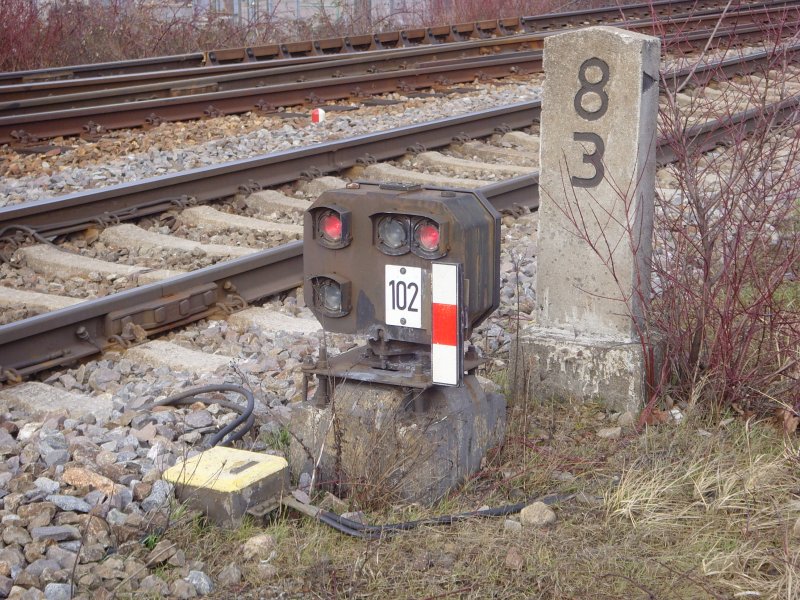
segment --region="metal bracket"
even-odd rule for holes
[[[151,302],[113,312],[107,315],[104,328],[106,337],[121,336],[130,324],[137,325],[147,332],[152,332],[165,329],[198,313],[214,310],[217,302],[217,286],[213,284],[207,284]]]

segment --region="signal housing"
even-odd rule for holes
[[[316,240],[316,216],[328,208],[341,213],[349,213],[349,244],[337,249],[307,242],[304,246],[305,297],[315,315],[325,330],[341,333],[366,335],[373,339],[392,340],[429,345],[431,341],[431,316],[430,275],[432,263],[438,260],[462,263],[464,272],[465,338],[499,305],[500,233],[500,216],[479,192],[392,184],[357,184],[345,189],[327,191],[318,198],[305,214],[304,240]],[[385,265],[421,268],[423,273],[421,307],[421,329],[386,324],[385,303]],[[350,310],[346,315],[336,317],[314,305],[313,279],[320,277],[349,282]],[[377,231],[380,221],[390,215],[409,218],[408,250],[390,254],[382,250]],[[414,225],[429,219],[439,225],[439,246],[436,252],[428,252],[414,246]]]

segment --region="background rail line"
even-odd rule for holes
[[[591,9],[527,17],[509,18],[404,30],[238,48],[221,49],[178,55],[14,72],[0,73],[0,84],[4,85],[60,79],[67,79],[125,74],[139,74],[153,71],[222,66],[250,62],[263,62],[289,58],[323,58],[330,55],[460,41],[560,29],[585,25],[593,25],[632,19],[667,18],[675,14],[690,11],[700,12],[721,9],[728,3],[723,0],[661,0],[653,3],[645,2],[602,9]],[[734,6],[762,6],[785,4],[780,0],[761,2],[736,2]]]

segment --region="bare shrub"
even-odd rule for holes
[[[774,104],[791,95],[788,86],[798,83],[798,75],[787,68],[788,56],[781,48],[773,45],[768,63],[757,76],[739,77],[702,94],[699,88],[687,94],[664,93],[660,114],[660,132],[676,160],[663,171],[656,203],[656,251],[653,262],[655,292],[648,322],[664,336],[670,377],[664,390],[680,397],[698,397],[718,407],[733,406],[743,411],[760,410],[781,402],[799,409],[798,350],[800,346],[800,285],[797,281],[800,252],[800,208],[797,191],[800,187],[800,144],[793,123],[799,117],[795,108],[782,113],[774,110]],[[719,121],[724,143],[709,152],[696,142],[700,125],[709,121]],[[747,110],[750,121],[736,118]]]
[[[276,26],[271,14],[263,14],[250,21],[237,22],[211,11],[165,2],[114,0],[56,0],[48,5],[31,0],[0,0],[0,70],[34,69],[52,66],[121,60],[192,52],[208,49],[264,43],[275,37]]]
[[[367,33],[410,27],[420,27],[502,17],[542,14],[553,10],[608,5],[609,0],[582,0],[566,3],[560,0],[475,0],[459,1],[439,0],[409,1],[387,7],[365,0],[318,0],[313,18],[291,20],[284,17],[289,0],[278,0],[270,4],[271,12],[263,11],[240,18],[185,3],[171,2],[167,0],[54,0],[46,3],[35,0],[0,0],[0,71],[8,71],[121,60],[320,38]]]

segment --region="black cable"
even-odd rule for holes
[[[214,435],[208,440],[207,445],[211,447],[218,445],[226,446],[237,440],[241,439],[253,426],[255,420],[254,409],[255,405],[253,393],[241,386],[230,384],[216,384],[192,388],[164,399],[145,406],[143,409],[150,409],[157,406],[180,405],[192,404],[197,401],[195,397],[201,394],[213,392],[232,392],[237,393],[245,397],[247,404],[244,408],[236,403],[225,400],[213,402],[240,414],[237,418]],[[245,424],[240,430],[230,435],[229,434],[242,424]]]
[[[329,511],[320,510],[316,517],[322,522],[343,533],[356,537],[367,539],[376,539],[386,534],[410,530],[420,526],[448,525],[472,518],[484,518],[502,516],[517,513],[535,500],[530,500],[525,502],[486,509],[405,522],[381,525],[370,525],[351,520]],[[537,500],[549,505],[571,497],[573,494],[552,494]]]

